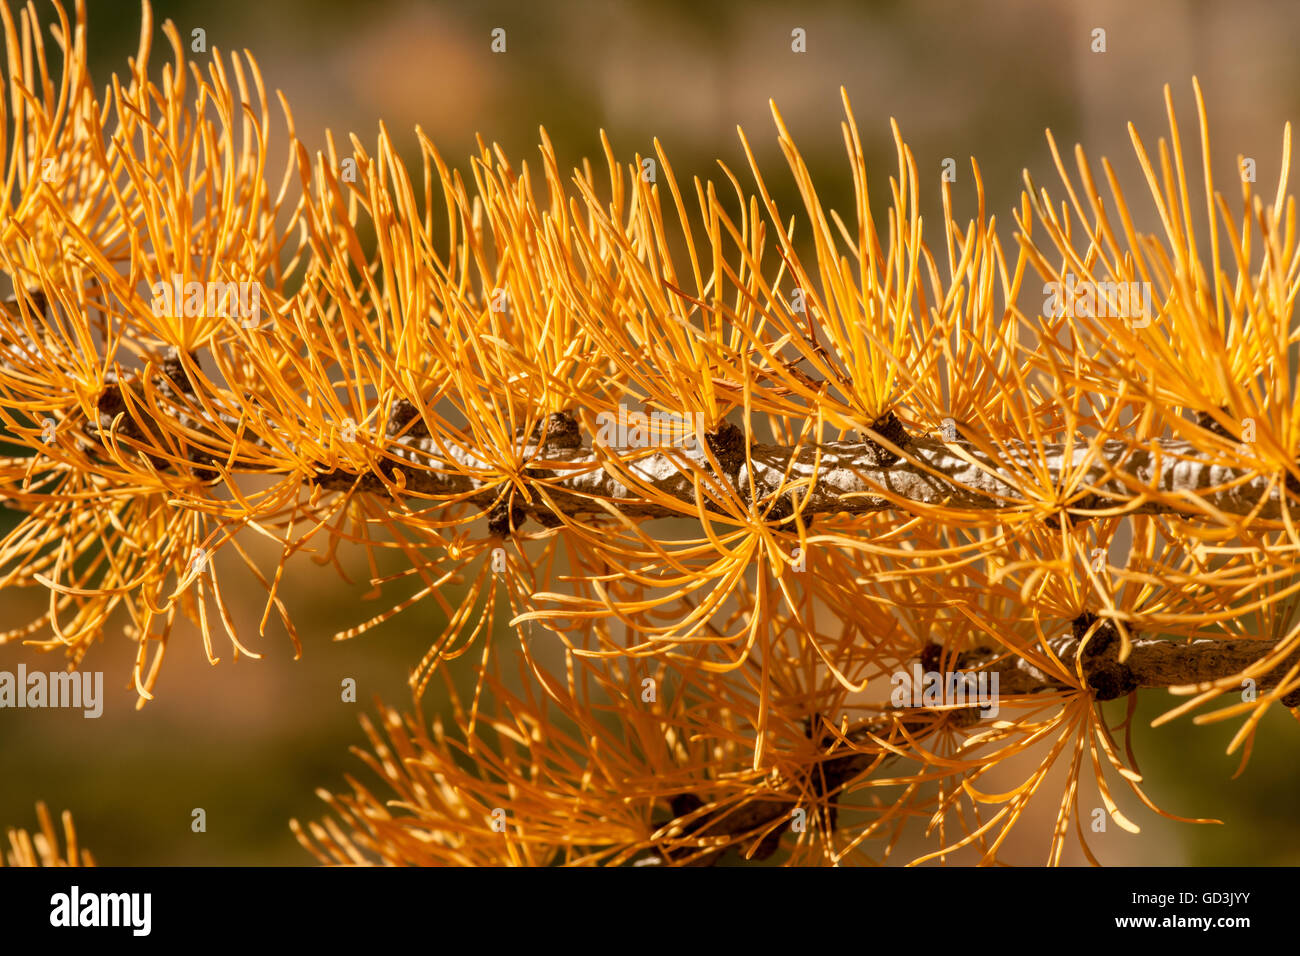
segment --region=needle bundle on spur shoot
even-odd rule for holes
[[[686,181],[661,150],[620,160],[606,138],[602,163],[564,172],[544,131],[537,161],[517,164],[487,143],[459,169],[418,129],[413,160],[386,129],[309,151],[248,53],[191,59],[168,21],[169,62],[157,70],[147,3],[138,54],[100,90],[86,71],[86,13],[80,0],[72,17],[0,8],[6,37],[0,263],[12,295],[0,308],[0,499],[20,520],[0,541],[0,587],[40,591],[43,611],[0,636],[83,667],[100,639],[133,641],[139,705],[166,691],[165,650],[199,636],[208,660],[250,655],[279,628],[301,654],[328,635],[299,633],[282,583],[289,561],[309,557],[339,575],[347,552],[364,554],[376,593],[414,582],[414,591],[332,636],[352,639],[427,599],[446,623],[411,672],[412,702],[366,721],[368,772],[294,833],[322,863],[696,865],[760,859],[807,865],[998,861],[1016,827],[1039,826],[1043,861],[1056,864],[1075,841],[1089,861],[1092,808],[1133,833],[1148,799],[1129,738],[1139,695],[1174,695],[1161,720],[1235,721],[1243,761],[1269,708],[1300,706],[1296,509],[1300,485],[1293,305],[1300,282],[1287,127],[1276,196],[1218,191],[1201,88],[1195,87],[1200,149],[1185,149],[1168,89],[1169,137],[1153,150],[1132,130],[1145,193],[1075,151],[1073,171],[1048,136],[1061,185],[1027,188],[1010,217],[990,213],[972,160],[974,219],[955,218],[953,184],[922,176],[896,125],[897,170],[870,176],[847,92],[842,129],[854,189],[829,208],[775,105],[776,133],[802,206],[779,209],[744,131],[745,168]],[[58,856],[48,818],[43,842],[15,838],[14,863]],[[919,204],[937,186],[944,217],[923,225]],[[236,621],[250,594],[263,606],[253,633]]]

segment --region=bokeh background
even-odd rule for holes
[[[373,144],[381,121],[413,157],[417,123],[464,170],[479,134],[515,160],[536,161],[538,125],[546,126],[563,168],[600,154],[599,129],[607,130],[619,159],[650,154],[658,136],[680,177],[717,176],[719,159],[751,183],[735,129],[743,125],[780,206],[796,208],[794,188],[776,144],[768,99],[776,100],[830,208],[850,207],[853,188],[840,134],[842,84],[853,102],[876,198],[897,168],[889,120],[896,117],[922,171],[935,171],[922,213],[939,221],[939,164],[957,160],[956,211],[974,215],[969,156],[979,160],[989,208],[1008,224],[1028,168],[1039,184],[1056,185],[1043,130],[1050,126],[1064,150],[1080,141],[1094,160],[1107,155],[1132,197],[1145,192],[1125,124],[1133,121],[1149,147],[1168,130],[1162,88],[1169,83],[1182,120],[1184,146],[1197,154],[1191,78],[1198,75],[1207,96],[1217,182],[1231,184],[1239,155],[1254,157],[1265,196],[1280,171],[1282,125],[1300,114],[1300,8],[1287,0],[1152,0],[776,3],[759,0],[628,2],[421,2],[417,0],[237,0],[221,3],[163,0],[154,4],[156,26],[171,17],[183,36],[202,26],[211,48],[251,50],[270,88],[282,90],[292,105],[298,133],[312,150],[324,146],[326,129]],[[399,706],[409,700],[405,676],[444,625],[432,602],[424,602],[355,641],[331,642],[332,633],[364,620],[402,595],[402,587],[386,589],[384,604],[367,604],[364,564],[353,560],[354,586],[304,560],[291,564],[283,589],[306,645],[301,661],[280,631],[255,636],[261,600],[253,597],[237,622],[263,660],[207,661],[192,629],[176,635],[155,702],[138,711],[124,681],[135,648],[111,631],[86,664],[105,673],[107,704],[99,721],[55,710],[0,712],[0,826],[34,824],[34,800],[74,811],[82,843],[107,864],[308,864],[286,822],[320,815],[316,787],[343,788],[343,773],[367,772],[346,749],[363,741],[357,718],[376,696]],[[1140,703],[1134,739],[1149,796],[1173,813],[1221,819],[1226,826],[1196,826],[1161,820],[1123,796],[1120,803],[1143,828],[1139,838],[1115,828],[1089,837],[1096,854],[1108,864],[1300,864],[1300,822],[1293,810],[1300,785],[1300,725],[1277,708],[1261,726],[1248,767],[1223,752],[1235,724],[1146,726],[1170,701],[1148,692]],[[93,73],[102,88],[136,50],[141,12],[133,0],[88,0]],[[1016,828],[1006,858],[1029,864],[1043,862],[1051,800]],[[31,618],[40,595],[0,592],[0,631]],[[35,660],[21,647],[0,647],[0,670]],[[340,701],[340,678],[356,678],[360,703]],[[190,811],[207,810],[207,833],[190,832]],[[806,29],[807,53],[791,52],[793,28]],[[490,33],[505,28],[507,52],[491,53]],[[1092,29],[1106,29],[1106,53],[1092,52]],[[1138,225],[1155,226],[1143,205]],[[157,32],[155,63],[167,48]],[[14,518],[0,512],[0,533]]]

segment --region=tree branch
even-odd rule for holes
[[[873,440],[832,442],[796,447],[751,444],[748,464],[741,457],[733,471],[719,476],[701,449],[652,449],[620,466],[659,496],[681,502],[680,508],[649,501],[601,463],[628,451],[521,442],[516,454],[535,475],[547,475],[547,490],[559,510],[569,515],[601,513],[600,499],[631,517],[685,516],[696,512],[693,470],[724,482],[744,500],[750,499],[750,478],[760,502],[784,490],[790,497],[774,509],[779,520],[798,508],[804,516],[840,513],[859,514],[912,505],[981,510],[1014,507],[1029,502],[1014,469],[1035,460],[1044,462],[1053,485],[1080,470],[1090,451],[1086,445],[1045,444],[1036,449],[1012,443],[999,461],[964,442],[947,443],[922,437],[908,440],[903,457],[891,465],[880,464],[881,447]],[[1173,513],[1208,516],[1217,512],[1270,519],[1280,517],[1283,480],[1245,468],[1231,468],[1208,461],[1189,441],[1160,439],[1141,449],[1120,441],[1105,442],[1079,481],[1080,492],[1065,511],[1079,519],[1112,509],[1125,514]],[[490,461],[470,449],[408,434],[391,440],[385,451],[395,466],[404,468],[407,492],[429,496],[457,495],[487,505],[498,495],[489,480],[474,477],[499,471]],[[326,488],[343,489],[360,482],[362,490],[380,491],[385,485],[377,476],[331,472],[317,479]],[[550,511],[545,505],[533,505],[529,512]]]
[[[1122,441],[1106,441],[1085,469],[1091,451],[1086,443],[1029,446],[1013,441],[995,458],[965,441],[946,442],[908,435],[891,415],[857,441],[837,441],[792,447],[753,443],[745,461],[743,432],[728,423],[705,438],[719,467],[715,469],[701,447],[630,450],[584,446],[577,421],[560,412],[546,422],[547,435],[518,436],[515,449],[497,451],[497,461],[512,459],[544,482],[553,504],[513,502],[547,526],[558,523],[558,511],[570,516],[602,514],[606,504],[635,519],[696,514],[695,474],[717,483],[715,491],[749,502],[751,485],[761,503],[783,493],[768,518],[787,521],[796,508],[805,516],[931,506],[981,511],[1035,504],[1034,486],[1021,481],[1032,463],[1041,463],[1053,488],[1070,484],[1078,489],[1061,509],[1075,519],[1114,514],[1254,515],[1265,520],[1279,518],[1284,485],[1300,491],[1289,476],[1262,474],[1247,464],[1231,468],[1210,461],[1187,440],[1158,439],[1141,448]],[[489,507],[499,499],[501,466],[477,450],[429,436],[415,407],[401,399],[393,405],[383,438],[371,444],[381,474],[337,470],[316,472],[309,480],[327,489],[397,493],[393,470],[402,469],[406,495],[454,498]],[[198,408],[175,350],[164,357],[156,389],[170,400],[192,408],[176,417],[212,445],[212,453],[191,452],[192,463],[224,461],[222,433],[235,433],[240,421],[224,413],[214,418]],[[100,420],[86,425],[93,439],[125,408],[120,390],[128,388],[143,403],[143,387],[137,379],[110,382],[100,400]],[[119,425],[122,436],[139,441],[144,437],[128,416]],[[653,489],[657,502],[638,492],[635,481]],[[214,472],[197,468],[200,480],[212,480]],[[244,439],[264,448],[266,443],[245,433]]]
[[[782,791],[709,812],[698,796],[684,793],[671,801],[676,831],[703,839],[715,837],[724,845],[718,850],[676,851],[660,856],[669,862],[686,860],[692,866],[710,866],[719,860],[731,839],[748,836],[757,841],[752,858],[765,859],[777,851],[782,836],[789,830],[792,811],[803,805],[806,795],[827,803],[826,807],[803,807],[810,820],[814,812],[822,812],[827,829],[835,829],[837,816],[834,797],[849,781],[897,757],[879,744],[901,734],[920,740],[935,729],[938,710],[924,707],[884,712],[850,728],[841,738],[851,746],[873,748],[837,753],[832,748],[841,737],[829,721],[820,727],[820,738],[829,755],[808,766],[804,782],[794,781]],[[1125,667],[1135,687],[1155,688],[1196,684],[1205,690],[1213,682],[1242,673],[1275,650],[1275,643],[1255,640],[1199,640],[1186,643],[1156,639],[1133,639],[1129,657],[1122,665],[1117,662],[1119,639],[1110,623],[1104,621],[1088,641],[1071,635],[1048,642],[1060,660],[1070,665],[1081,652],[1084,672],[1089,680],[1115,666]],[[985,647],[955,655],[954,669],[998,674],[998,696],[1013,696],[1074,690],[1074,686],[1043,672],[1022,658],[1011,658]],[[1288,669],[1300,663],[1300,649],[1254,678],[1258,690],[1276,687]],[[931,644],[918,661],[926,670],[936,668],[943,648]],[[978,706],[947,711],[964,723],[980,720]],[[1286,706],[1300,706],[1300,691],[1293,691],[1281,699]],[[1076,622],[1076,632],[1086,628]]]

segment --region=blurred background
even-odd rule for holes
[[[1008,225],[1028,168],[1038,183],[1060,192],[1043,131],[1050,126],[1064,152],[1080,141],[1094,162],[1107,155],[1133,199],[1146,192],[1125,125],[1133,121],[1149,148],[1168,131],[1162,88],[1168,82],[1181,118],[1184,149],[1198,156],[1191,77],[1200,77],[1210,115],[1216,179],[1231,199],[1238,155],[1256,158],[1261,193],[1269,196],[1280,170],[1282,125],[1300,114],[1300,8],[1288,0],[1150,0],[794,3],[742,2],[456,2],[309,0],[194,2],[155,2],[155,25],[171,17],[184,37],[203,27],[210,48],[251,50],[270,89],[283,91],[309,149],[353,131],[373,150],[380,120],[413,159],[416,123],[464,170],[478,134],[517,161],[536,163],[539,124],[553,139],[562,169],[599,155],[602,128],[625,163],[660,139],[679,179],[719,176],[718,159],[752,185],[735,127],[743,125],[780,207],[796,208],[794,187],[777,145],[768,99],[776,101],[829,208],[851,207],[852,183],[841,137],[841,85],[848,91],[862,136],[875,199],[897,171],[889,119],[896,118],[922,172],[933,171],[935,188],[921,197],[924,216],[939,220],[938,171],[945,158],[956,159],[955,210],[962,220],[975,214],[969,156],[980,161],[989,211]],[[343,773],[369,774],[346,749],[364,740],[357,719],[376,696],[399,707],[409,699],[405,677],[444,625],[432,602],[424,602],[355,641],[331,642],[329,636],[391,605],[404,591],[386,588],[383,604],[363,603],[365,564],[354,560],[355,587],[303,560],[291,565],[282,589],[306,645],[301,661],[278,629],[256,637],[260,597],[236,621],[263,661],[230,660],[210,668],[191,628],[175,635],[155,701],[138,712],[124,683],[135,647],[111,632],[86,665],[105,672],[106,710],[98,721],[65,711],[7,711],[0,725],[0,827],[35,825],[34,800],[74,812],[81,841],[103,864],[309,864],[286,822],[321,815],[315,788],[343,789]],[[1135,719],[1134,745],[1151,799],[1174,814],[1221,819],[1226,827],[1180,824],[1158,818],[1124,795],[1119,803],[1144,831],[1135,837],[1113,826],[1088,840],[1103,863],[1300,865],[1300,822],[1292,810],[1300,780],[1300,725],[1276,708],[1260,728],[1247,769],[1223,752],[1236,724],[1147,726],[1170,700],[1148,692]],[[136,51],[141,12],[131,0],[88,0],[92,67],[99,87]],[[1014,831],[1006,859],[1041,864],[1055,806],[1049,798]],[[41,595],[0,593],[0,631],[31,619]],[[0,670],[62,663],[0,646]],[[340,701],[341,678],[356,678],[359,703]],[[207,811],[207,833],[191,833],[190,813],[197,806]],[[806,30],[806,54],[790,50],[794,28]],[[1147,203],[1136,203],[1138,227],[1154,227]],[[506,30],[506,52],[490,51],[494,28]],[[1092,52],[1096,28],[1105,29],[1106,52]],[[0,533],[12,527],[13,515],[0,513]],[[158,31],[154,62],[167,51]]]

